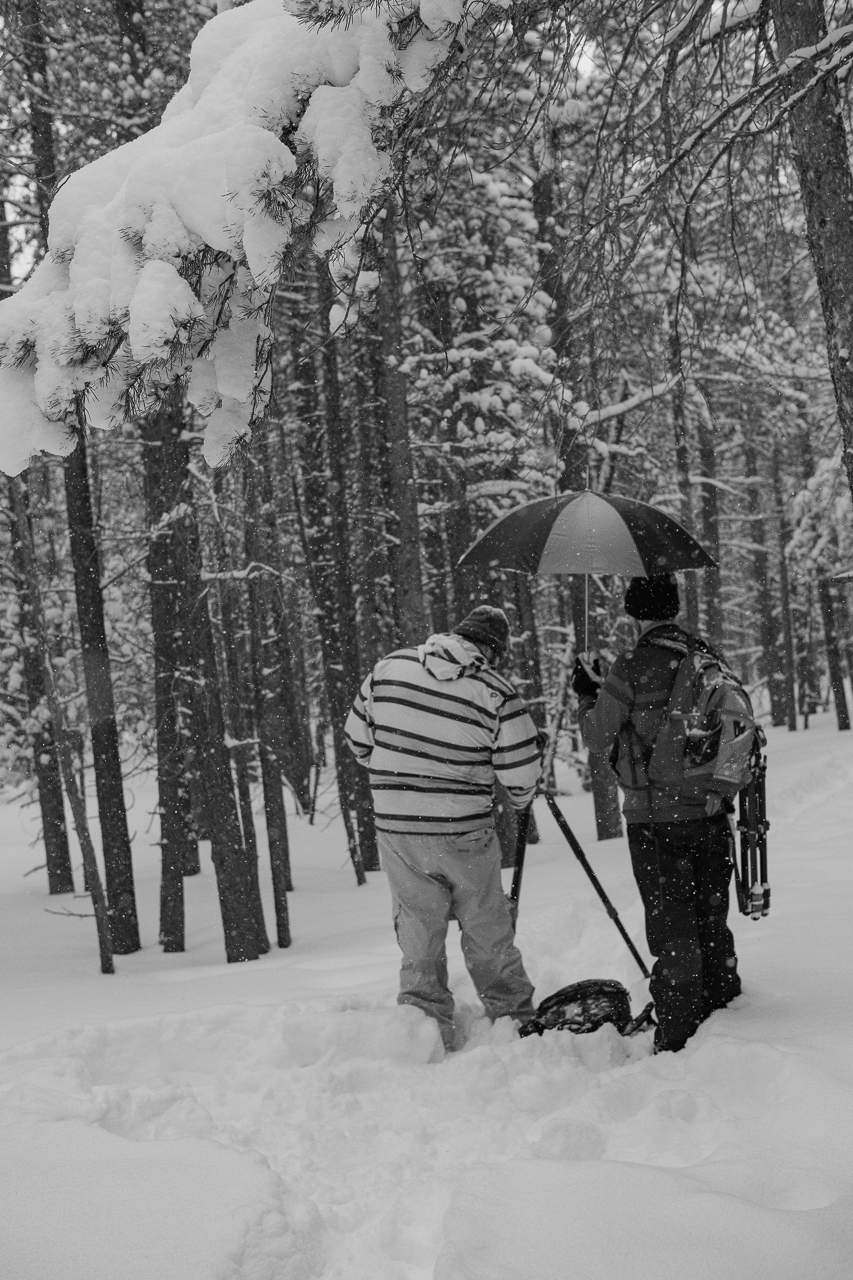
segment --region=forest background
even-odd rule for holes
[[[184,949],[183,877],[199,870],[199,840],[212,842],[228,960],[252,959],[270,947],[260,902],[253,793],[262,795],[279,946],[289,946],[289,839],[319,811],[342,813],[357,882],[377,866],[367,781],[343,745],[343,721],[360,679],[383,652],[448,628],[482,599],[506,609],[514,629],[510,674],[550,737],[548,778],[556,755],[579,767],[594,795],[599,837],[621,834],[615,783],[605,760],[582,759],[567,671],[581,640],[610,660],[634,635],[621,610],[622,581],[599,578],[578,580],[459,570],[459,555],[500,513],[526,499],[582,487],[652,501],[691,528],[719,563],[719,571],[683,576],[684,621],[724,650],[768,720],[802,733],[816,708],[833,703],[840,728],[850,729],[843,676],[853,676],[850,587],[832,577],[853,563],[853,332],[853,186],[847,149],[853,8],[820,0],[492,6],[421,4],[393,18],[400,42],[415,23],[450,32],[452,54],[404,114],[383,121],[392,163],[346,247],[299,244],[284,257],[264,314],[272,335],[257,356],[270,381],[269,404],[218,467],[207,465],[203,409],[182,369],[164,370],[155,404],[126,402],[121,426],[94,430],[81,402],[76,448],[65,459],[36,455],[23,475],[8,481],[0,518],[0,784],[40,807],[50,893],[74,892],[66,799],[98,920],[102,968],[139,945],[123,782],[139,771],[157,771],[162,859],[161,945]],[[190,45],[215,8],[166,0],[75,3],[5,0],[2,23],[0,290],[15,295],[46,252],[51,199],[69,173],[153,128],[188,74]],[[300,198],[329,211],[324,177],[305,162]],[[104,891],[85,803],[92,784],[100,821]],[[341,12],[304,4],[305,23],[329,23]],[[512,823],[501,814],[504,844],[512,857]]]

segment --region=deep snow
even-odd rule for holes
[[[150,790],[138,787],[131,816],[144,951],[117,960],[115,977],[99,975],[93,922],[46,912],[86,908],[86,899],[48,899],[32,840],[34,813],[0,808],[0,942],[4,980],[0,1024],[0,1274],[19,1280],[537,1280],[847,1279],[853,1247],[853,1044],[850,957],[853,740],[824,715],[805,733],[770,732],[771,916],[758,924],[733,916],[746,994],[703,1026],[683,1054],[651,1057],[648,1033],[624,1042],[611,1027],[585,1038],[558,1033],[519,1042],[511,1025],[484,1023],[453,937],[450,975],[471,1034],[464,1050],[445,1059],[434,1026],[417,1011],[395,1007],[397,954],[382,875],[356,889],[338,826],[290,825],[297,889],[290,899],[295,946],[242,966],[225,965],[211,866],[187,882],[188,952],[168,957],[156,945],[157,865]],[[629,985],[636,1009],[646,994],[630,956],[543,806],[539,814],[543,843],[529,850],[518,937],[539,997],[580,977],[613,976]],[[623,841],[594,842],[590,797],[578,793],[562,803],[632,936],[642,944],[641,916]]]

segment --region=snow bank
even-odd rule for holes
[[[320,1274],[324,1231],[316,1209],[296,1193],[288,1190],[262,1157],[215,1143],[188,1138],[138,1143],[75,1120],[52,1125],[15,1125],[5,1129],[0,1150],[0,1184],[3,1188],[4,1220],[0,1232],[0,1254],[6,1275],[21,1280],[52,1276],[68,1280],[94,1280],[99,1277],[127,1280],[161,1280],[171,1276],[186,1280],[304,1280]],[[33,1206],[39,1204],[49,1229],[40,1230]]]
[[[770,730],[771,916],[758,923],[732,916],[745,995],[707,1021],[681,1054],[651,1056],[649,1033],[624,1041],[611,1026],[583,1038],[560,1032],[519,1041],[512,1025],[484,1021],[451,934],[450,975],[468,1042],[445,1058],[435,1026],[415,1010],[395,1007],[397,953],[384,877],[355,889],[342,832],[291,820],[293,946],[250,965],[225,965],[211,862],[187,882],[188,951],[166,956],[156,946],[159,854],[156,828],[134,845],[143,951],[118,960],[115,978],[98,974],[93,922],[48,915],[45,888],[25,873],[37,859],[15,808],[0,810],[0,966],[4,975],[0,1029],[0,1198],[8,1207],[0,1226],[0,1270],[18,1280],[64,1279],[349,1280],[710,1280],[847,1280],[853,1239],[853,1059],[849,926],[853,902],[853,740],[819,715],[807,735]],[[647,994],[630,955],[544,807],[538,815],[543,842],[529,850],[518,940],[539,996],[580,977],[616,977],[631,987],[635,1009]],[[580,793],[560,801],[629,931],[642,948],[641,922],[625,841],[595,842],[591,798]],[[135,796],[138,815],[153,807],[153,792]]]
[[[204,456],[217,466],[263,414],[268,400],[269,332],[261,320],[295,236],[326,253],[355,233],[366,208],[379,197],[391,174],[392,118],[399,120],[413,94],[427,90],[439,65],[447,61],[462,10],[458,0],[425,0],[423,20],[411,5],[406,40],[397,40],[398,7],[384,6],[353,14],[345,25],[309,26],[282,0],[254,0],[210,19],[192,45],[190,79],[169,104],[158,127],[84,167],[62,185],[51,204],[49,254],[23,289],[0,304],[0,469],[16,475],[35,451],[63,452],[81,396],[89,406],[89,425],[107,425],[154,402],[164,382],[186,376],[200,357],[212,360],[220,382],[220,362],[241,363],[239,396],[227,391],[196,405],[212,419]],[[249,316],[257,326],[254,343],[217,342],[209,349],[215,332],[230,334]]]
[[[801,1280],[808,1276],[839,1280],[848,1273],[853,1231],[848,1204],[805,1208],[797,1214],[782,1211],[737,1194],[737,1179],[725,1163],[691,1179],[668,1171],[621,1164],[510,1161],[497,1167],[481,1166],[468,1170],[455,1190],[445,1222],[445,1237],[432,1280],[516,1280],[520,1277],[559,1280],[575,1275],[587,1280],[626,1280],[653,1276],[660,1280],[737,1280]]]

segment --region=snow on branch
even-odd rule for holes
[[[662,42],[662,47],[679,49],[688,45],[695,48],[756,23],[761,14],[763,0],[731,0],[727,3],[716,3],[712,0],[696,0],[689,10],[667,33]]]
[[[723,140],[695,189],[703,183],[707,174],[719,161],[735,140],[772,133],[787,116],[825,80],[847,71],[853,63],[853,23],[831,29],[819,43],[792,51],[785,60],[762,73],[747,87],[728,98],[704,121],[679,143],[671,156],[653,171],[647,180],[628,190],[618,203],[624,208],[637,206],[692,154],[715,133],[723,133]],[[793,84],[800,80],[804,67],[812,72],[809,79],[794,89]]]
[[[575,422],[579,430],[584,431],[605,421],[622,416],[643,404],[666,395],[681,381],[681,374],[676,374],[660,382],[654,384],[617,403],[595,410],[590,409],[579,403],[574,404]]]
[[[505,6],[466,0],[387,0],[368,6],[355,0],[256,0],[211,18],[193,43],[189,81],[173,98],[157,127],[70,175],[51,203],[49,251],[26,285],[0,306],[0,470],[17,475],[35,452],[69,453],[81,425],[104,428],[154,407],[168,384],[185,378],[190,401],[206,420],[203,450],[209,465],[221,464],[262,416],[268,400],[270,336],[267,317],[275,284],[290,257],[308,248],[320,256],[341,255],[391,181],[393,148],[411,108],[445,75],[459,53],[461,31]]]

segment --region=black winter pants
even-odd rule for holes
[[[729,854],[730,829],[724,814],[710,818],[673,823],[629,824],[627,830],[634,874],[645,909],[647,941],[655,960],[650,985],[659,1025],[654,1038],[657,1048],[679,1050],[713,1009],[722,1008],[741,991],[733,938],[727,926],[731,869]]]

